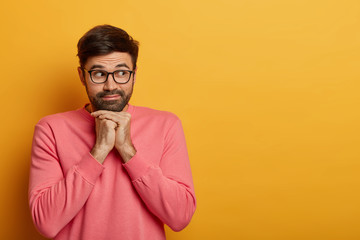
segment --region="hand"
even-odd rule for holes
[[[126,112],[115,112],[103,110],[99,110],[90,114],[98,119],[103,120],[109,120],[115,123],[117,126],[115,129],[115,147],[121,156],[124,163],[130,160],[136,153],[136,151],[131,139],[131,133],[130,129],[131,121],[131,115]]]
[[[117,126],[117,124],[111,120],[103,119],[96,118],[95,121],[96,125],[95,130],[96,128],[96,141],[91,153],[94,158],[102,164],[110,151],[114,148],[115,144],[115,129]]]

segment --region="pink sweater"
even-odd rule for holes
[[[48,116],[40,120],[35,129],[32,150],[32,160],[30,172],[29,197],[30,207],[33,220],[37,228],[44,236],[58,240],[104,240],[127,239],[135,240],[140,239],[165,240],[164,223],[175,231],[180,231],[190,222],[196,206],[193,184],[185,140],[180,120],[174,115],[170,113],[130,105],[127,111],[132,115],[131,126],[131,135],[137,153],[128,163],[122,164],[120,156],[115,149],[110,152],[103,164],[98,163],[89,153],[95,142],[95,120],[84,108],[68,112]]]

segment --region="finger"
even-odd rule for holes
[[[101,115],[108,114],[115,114],[115,112],[104,110],[100,110],[93,112],[90,114],[94,117],[97,117]]]
[[[104,110],[99,110],[94,112],[93,112],[90,114],[94,117],[97,117],[101,115],[108,115],[108,114],[116,116],[119,115],[130,115],[129,113],[125,112],[116,112]]]
[[[90,114],[94,117],[97,117],[103,114],[105,114],[109,112],[110,111],[103,110],[100,110],[93,112]]]
[[[131,115],[129,113],[125,112],[121,113],[123,112],[109,112],[111,113],[107,113],[101,114],[97,116],[96,117],[96,118],[105,119],[118,119],[115,121],[122,121],[122,119],[130,119],[131,117]]]
[[[112,128],[116,129],[118,126],[119,125],[115,122],[110,120],[106,120],[108,121],[108,125],[109,123],[112,127]]]
[[[113,122],[116,123],[117,126],[119,126],[123,121],[121,117],[111,115],[107,114],[108,115],[101,115],[97,118],[103,120],[108,120]]]
[[[100,123],[102,122],[102,123],[107,125],[109,127],[114,128],[114,129],[118,127],[118,124],[115,122],[111,120],[105,119],[99,119]]]

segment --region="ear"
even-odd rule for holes
[[[78,67],[77,69],[78,71],[79,77],[83,85],[85,86],[86,83],[85,82],[84,73],[82,69],[80,68],[82,67]]]
[[[137,82],[136,81],[136,75],[138,67],[137,66],[134,70],[133,77],[133,83]]]

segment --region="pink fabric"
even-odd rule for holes
[[[179,119],[174,114],[130,105],[127,111],[132,115],[131,124],[131,134],[137,153],[128,163],[122,164],[119,154],[114,150],[110,152],[103,165],[97,162],[89,153],[95,142],[95,120],[84,108],[73,111],[48,116],[40,120],[35,129],[32,150],[32,160],[30,172],[29,197],[30,207],[33,220],[37,228],[44,236],[58,240],[82,239],[86,240],[141,239],[165,240],[164,223],[175,231],[180,231],[189,223],[194,212],[196,204],[189,161],[182,127]]]

